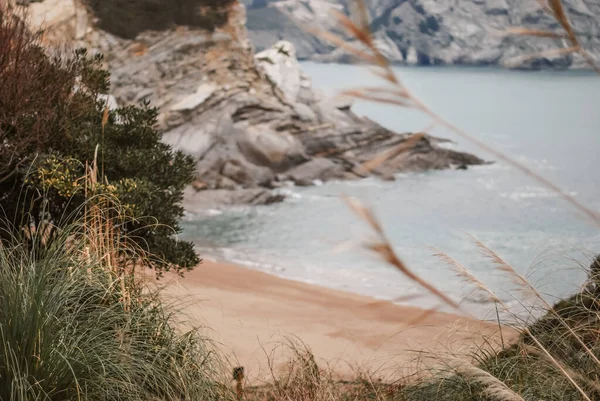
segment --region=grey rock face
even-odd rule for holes
[[[373,174],[388,179],[398,172],[448,168],[484,163],[478,157],[441,148],[434,139],[427,137],[401,154],[387,160],[372,172],[365,171],[361,164],[404,143],[412,135],[394,133],[367,119],[356,116],[351,110],[352,103],[347,99],[330,99],[312,87],[311,79],[302,71],[296,58],[297,50],[290,42],[280,41],[254,56],[244,26],[246,20],[244,6],[239,4],[229,9],[229,24],[213,33],[193,28],[180,27],[172,30],[143,32],[133,40],[122,39],[97,29],[90,29],[82,40],[105,55],[105,62],[111,73],[111,99],[114,104],[123,105],[148,101],[160,109],[158,124],[163,133],[163,141],[196,158],[197,179],[186,193],[186,205],[190,209],[245,203],[264,204],[282,200],[282,195],[273,189],[292,183],[309,186],[317,180],[354,179]],[[323,5],[317,0],[308,0],[313,11],[320,11]]]
[[[315,180],[324,181],[335,178],[342,178],[344,170],[343,166],[336,163],[330,159],[320,157],[316,157],[311,160],[296,167],[288,171],[286,175],[289,180],[300,186],[307,186],[312,185]]]
[[[133,62],[121,62],[127,58],[122,50],[113,50],[113,63],[123,63],[119,68],[115,66],[116,78],[115,92],[119,100],[134,99],[141,93],[162,102],[161,122],[166,142],[196,157],[198,174],[195,186],[201,193],[186,197],[187,202],[213,207],[215,202],[225,204],[254,203],[270,203],[283,198],[270,192],[288,180],[298,185],[312,185],[315,180],[348,179],[363,177],[372,174],[388,178],[401,171],[419,171],[483,163],[478,157],[438,147],[436,141],[425,138],[412,149],[387,161],[374,172],[366,172],[361,167],[362,163],[401,144],[409,138],[410,134],[399,135],[352,113],[349,99],[328,99],[313,88],[310,78],[302,71],[296,59],[296,51],[292,43],[281,41],[254,56],[240,49],[237,40],[223,41],[220,45],[219,60],[205,60],[216,45],[211,43],[209,51],[183,45],[202,42],[192,37],[192,31],[180,37],[175,32],[163,32],[158,39],[152,35],[153,48]],[[146,65],[143,80],[131,82],[132,72],[139,65]],[[182,68],[188,73],[183,75],[178,68]]]
[[[525,27],[536,30],[561,32],[556,21],[544,11],[538,0],[365,0],[370,12],[372,23],[371,28],[383,53],[393,62],[423,65],[495,65],[506,66],[517,57],[531,55],[563,47],[562,39],[506,36],[502,32],[511,27]],[[260,7],[251,7],[248,25],[251,39],[258,48],[263,48],[275,39],[274,34],[281,26],[294,27],[286,29],[287,39],[300,49],[298,57],[330,62],[347,62],[353,60],[347,53],[309,35],[300,28],[307,26],[323,30],[337,32],[329,9],[350,13],[354,0],[341,0],[337,2],[321,0],[266,0],[260,2]],[[585,48],[600,62],[600,0],[563,0],[567,13]],[[528,69],[547,68],[585,68],[585,63],[579,55],[554,55],[550,54],[530,59],[515,66]],[[260,29],[255,28],[260,19],[261,23]]]

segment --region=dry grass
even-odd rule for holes
[[[403,381],[394,383],[384,383],[369,372],[357,371],[355,379],[350,381],[337,378],[334,372],[326,366],[319,366],[311,350],[300,339],[292,339],[281,345],[289,356],[283,367],[275,367],[273,356],[269,358],[269,366],[272,378],[271,382],[266,384],[247,388],[242,399],[261,401],[352,401],[364,400],[381,401],[403,400],[402,390],[405,386]]]
[[[570,45],[563,48],[551,50],[539,53],[527,55],[516,59],[509,63],[509,65],[518,65],[528,60],[543,57],[550,57],[560,55],[576,53],[582,56],[591,69],[600,75],[600,67],[597,66],[589,53],[584,49],[576,35],[561,0],[538,0],[543,10],[553,17],[557,21],[564,32],[562,33],[545,31],[533,30],[523,27],[515,27],[507,30],[506,33],[511,35],[528,36],[543,37],[561,39],[566,39]]]
[[[420,277],[405,264],[395,252],[382,227],[372,211],[363,205],[358,200],[351,198],[346,198],[346,201],[350,208],[370,226],[378,237],[373,241],[366,245],[368,249],[380,257],[387,263],[395,268],[410,280],[414,282],[447,305],[455,309],[460,310],[460,305],[443,292],[425,280]]]
[[[449,358],[447,361],[449,367],[451,367],[456,373],[464,375],[475,382],[479,384],[483,387],[483,393],[495,400],[502,401],[524,401],[523,398],[512,390],[504,383],[489,373],[475,366],[471,363],[458,358]]]

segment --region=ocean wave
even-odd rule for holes
[[[248,259],[240,258],[232,258],[228,260],[235,264],[252,268],[256,270],[268,272],[281,273],[287,270],[280,265],[262,262],[259,262]]]
[[[517,157],[517,161],[521,163],[534,168],[537,170],[554,171],[558,170],[558,167],[546,159],[539,159],[527,157],[522,155]]]
[[[514,191],[510,192],[503,192],[499,194],[501,197],[517,201],[529,199],[550,198],[556,198],[562,196],[558,192],[551,191],[541,187],[529,187],[521,190]],[[577,196],[577,192],[571,191],[566,193],[571,196]]]
[[[276,192],[274,193],[279,194],[285,196],[287,202],[288,201],[299,200],[303,198],[302,194],[290,188],[280,188],[274,191]]]
[[[209,209],[204,212],[204,214],[207,216],[215,216],[223,214],[223,212],[222,210],[214,209]]]
[[[286,269],[282,265],[264,261],[267,257],[271,260],[274,260],[267,255],[265,256],[253,255],[252,252],[247,252],[243,250],[233,248],[221,247],[216,248],[199,248],[202,252],[203,257],[207,255],[212,258],[261,271],[278,274],[284,272]]]
[[[476,181],[479,184],[484,188],[491,191],[497,190],[498,186],[496,180],[492,178],[487,178],[489,179],[483,178],[477,178]]]
[[[185,222],[191,222],[196,221],[202,218],[203,217],[210,217],[222,215],[224,213],[222,210],[216,209],[205,209],[207,210],[202,210],[194,212],[184,211],[184,214],[182,220]]]

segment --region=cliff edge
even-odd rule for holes
[[[457,168],[484,163],[475,156],[439,146],[443,140],[426,135],[370,172],[361,167],[363,163],[406,142],[413,134],[398,134],[352,112],[350,101],[328,97],[313,87],[310,79],[301,69],[296,57],[296,49],[290,42],[282,41],[255,55],[245,29],[245,7],[236,1],[210,11],[224,19],[208,29],[197,24],[201,19],[190,18],[195,23],[181,23],[174,17],[161,23],[161,30],[133,29],[133,38],[114,28],[124,25],[116,13],[106,31],[92,3],[83,8],[72,8],[70,0],[45,0],[28,5],[33,13],[41,15],[44,8],[55,13],[62,5],[61,28],[56,24],[46,38],[59,39],[68,33],[74,45],[85,45],[103,53],[112,77],[111,99],[119,106],[147,101],[160,108],[159,123],[165,142],[193,156],[197,161],[197,179],[186,195],[187,208],[211,207],[242,203],[264,204],[280,200],[283,196],[276,189],[289,185],[311,185],[316,182],[334,179],[356,179],[371,175],[389,179],[399,172]],[[206,13],[207,9],[200,7],[193,12]]]

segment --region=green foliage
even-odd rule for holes
[[[106,104],[99,95],[109,90],[109,73],[99,67],[103,57],[89,55],[81,49],[69,58],[49,58],[31,35],[22,26],[18,20],[0,13],[0,138],[0,198],[3,215],[12,220],[8,230],[0,238],[11,239],[21,227],[49,221],[60,227],[80,218],[83,210],[81,206],[100,193],[110,194],[119,202],[127,217],[117,229],[153,257],[149,265],[159,273],[172,269],[180,272],[194,267],[199,261],[191,243],[178,241],[174,237],[180,230],[178,223],[183,213],[181,204],[184,188],[193,180],[194,164],[192,159],[161,142],[161,134],[156,128],[157,110],[147,105],[124,107],[106,114]],[[97,166],[96,183],[91,186],[86,177],[92,164]]]
[[[10,247],[0,246],[0,399],[8,401],[101,400],[215,400],[221,390],[215,383],[216,362],[195,330],[181,335],[173,329],[169,316],[153,291],[147,290],[134,282],[132,277],[116,276],[95,260],[83,258],[85,246],[76,232],[62,231],[60,237],[48,247],[39,248],[20,245]]]
[[[196,27],[208,30],[212,30],[226,23],[228,15],[228,7],[235,0],[130,0],[126,1],[118,0],[86,0],[98,19],[100,28],[121,37],[133,39],[140,33],[146,30],[164,30],[179,25]]]

